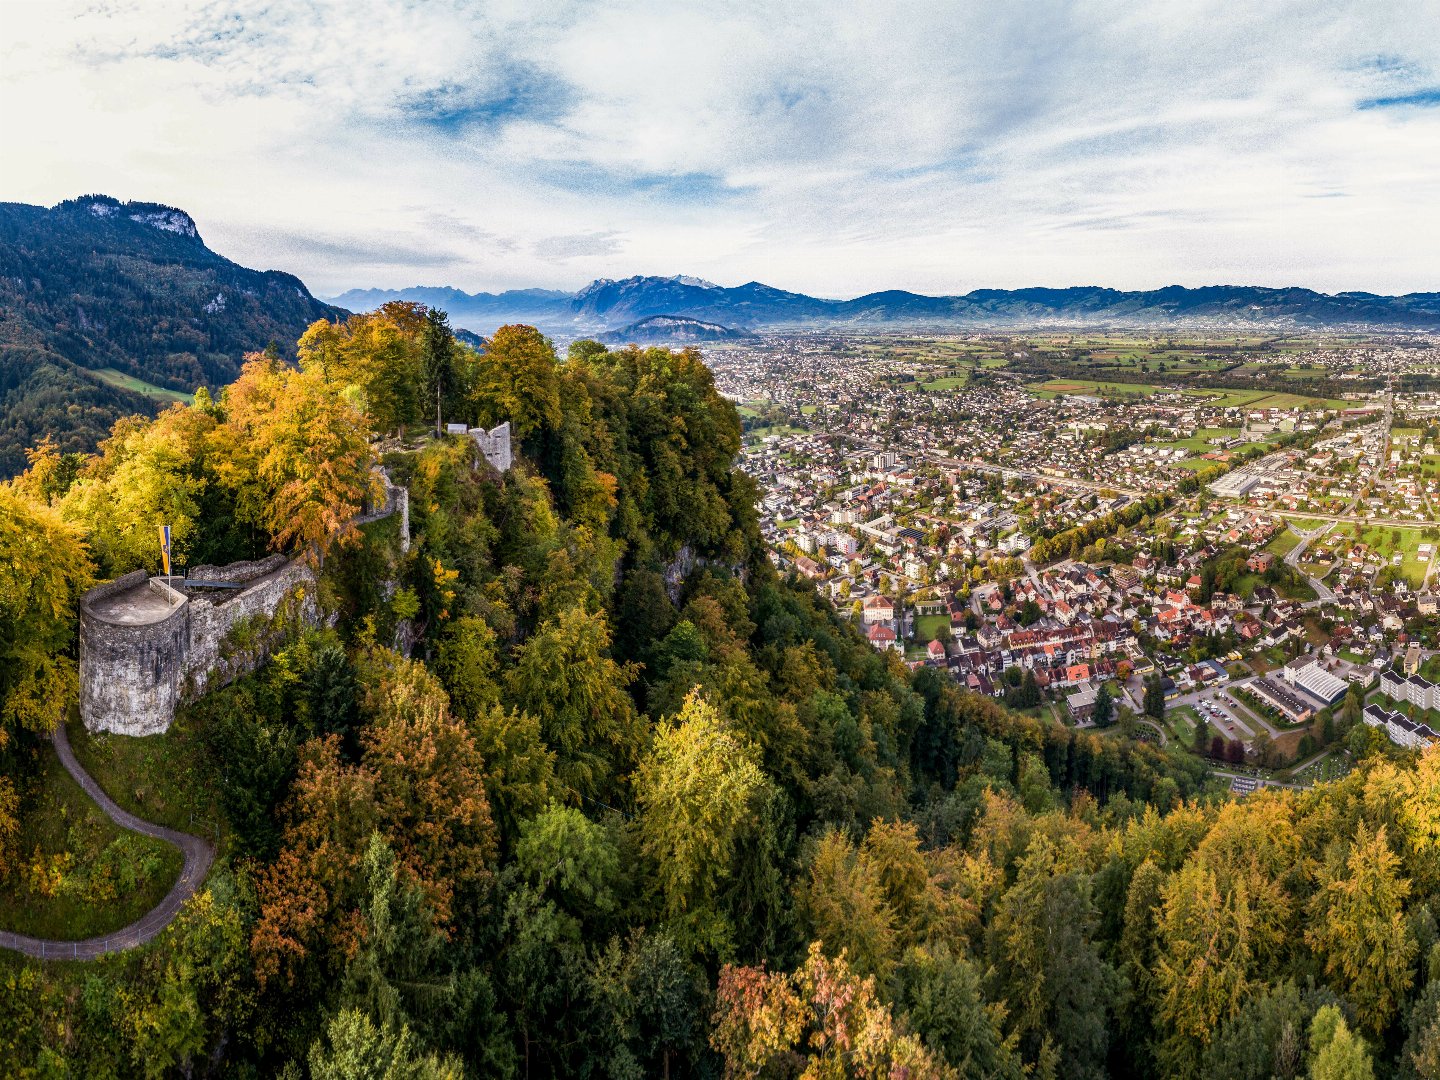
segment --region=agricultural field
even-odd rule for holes
[[[1264,390],[1217,390],[1168,387],[1148,383],[1110,382],[1094,379],[1072,378],[1056,378],[1029,387],[1036,397],[1051,398],[1064,394],[1106,397],[1140,397],[1177,392],[1200,403],[1222,408],[1301,408],[1317,410],[1340,410],[1354,403],[1342,399],[1314,397]]]
[[[194,394],[161,387],[113,368],[92,369],[91,374],[109,385],[141,394],[156,400],[182,402],[187,404],[194,403]]]

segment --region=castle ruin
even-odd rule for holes
[[[178,707],[257,668],[267,657],[269,643],[262,634],[257,647],[226,649],[227,640],[241,623],[273,619],[288,599],[295,604],[293,614],[303,622],[317,622],[316,571],[310,560],[276,555],[258,561],[192,568],[185,577],[152,577],[140,569],[90,590],[80,600],[80,714],[88,730],[140,736],[167,732]],[[385,495],[382,502],[353,520],[357,526],[398,514],[401,552],[410,549],[408,490],[393,484],[383,468],[376,468]],[[464,428],[488,463],[502,474],[513,466],[509,422],[490,430]]]
[[[511,424],[507,421],[488,431],[482,428],[470,428],[466,433],[474,441],[487,462],[500,473],[506,473],[512,466],[511,435]]]
[[[299,618],[315,621],[315,571],[308,561],[275,555],[260,561],[192,569],[186,578],[151,577],[140,569],[87,592],[80,602],[80,714],[88,729],[131,735],[157,734],[168,730],[177,707],[257,667],[264,657],[258,649],[227,655],[222,646],[230,632],[243,621],[273,618],[288,598],[294,598]]]

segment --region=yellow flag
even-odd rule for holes
[[[171,528],[168,524],[159,526],[163,574],[168,577],[171,573],[170,557],[171,553]]]

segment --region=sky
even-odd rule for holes
[[[209,246],[245,265],[294,271],[320,296],[353,287],[576,288],[597,277],[686,273],[734,286],[750,280],[837,299],[893,287],[934,294],[1026,286],[1300,285],[1327,291],[1440,291],[1440,3],[1435,0],[1068,0],[812,3],[394,0],[0,0],[0,199],[47,205],[88,192],[176,205],[191,213]]]

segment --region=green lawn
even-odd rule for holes
[[[918,385],[928,392],[951,390],[965,387],[968,383],[968,375],[961,374],[937,378]]]
[[[935,615],[920,615],[915,618],[915,630],[916,640],[925,643],[934,640],[941,627],[950,627],[949,615],[937,614]]]
[[[1279,531],[1266,546],[1266,550],[1275,555],[1277,559],[1282,559],[1299,544],[1301,538],[1289,529],[1285,528]]]
[[[804,433],[806,429],[787,424],[779,424],[766,427],[758,427],[746,432],[746,440],[751,441],[758,441],[771,436],[780,436],[800,433]]]
[[[1183,705],[1166,710],[1165,722],[1177,742],[1187,748],[1192,747],[1200,718],[1192,706]]]
[[[161,387],[113,368],[92,369],[92,374],[109,385],[128,390],[159,400],[193,403],[194,394]]]
[[[146,820],[224,843],[223,814],[211,789],[202,748],[183,710],[167,733],[141,737],[89,732],[73,716],[67,730],[77,759],[120,807]]]
[[[159,902],[177,879],[184,859],[179,849],[165,842],[125,830],[109,820],[64,769],[49,745],[42,748],[39,773],[24,787],[16,871],[0,881],[0,928],[33,936],[63,940],[78,940],[115,931],[135,921]]]
[[[1437,542],[1426,538],[1422,529],[1379,526],[1362,527],[1360,540],[1375,551],[1384,565],[1389,565],[1394,554],[1403,556],[1399,568],[1402,575],[1413,586],[1419,586],[1424,579],[1429,563],[1419,558],[1417,553],[1420,543],[1430,543],[1434,547]],[[1345,531],[1342,535],[1354,537],[1348,526],[1341,526]]]

